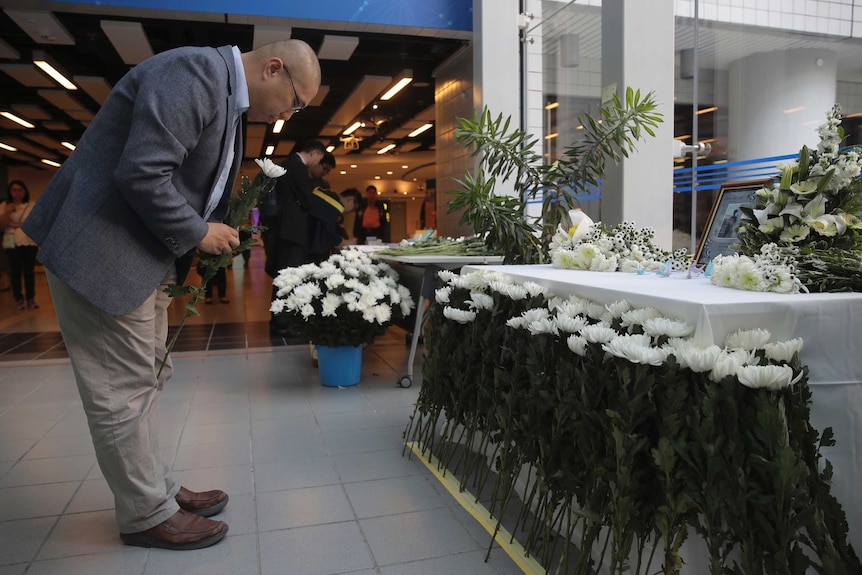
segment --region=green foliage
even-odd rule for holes
[[[450,192],[454,197],[449,203],[449,213],[460,212],[460,223],[470,225],[476,233],[487,234],[486,243],[489,249],[504,256],[506,263],[540,263],[545,261],[548,241],[560,224],[566,221],[568,211],[579,206],[577,198],[599,184],[605,173],[608,159],[616,164],[635,151],[637,142],[647,135],[655,136],[654,129],[662,120],[652,93],[642,96],[640,91],[627,88],[624,102],[615,95],[607,105],[599,108],[600,121],[587,115],[580,120],[584,127],[581,140],[566,147],[560,160],[547,166],[537,151],[542,147],[536,138],[519,129],[510,129],[511,118],[493,117],[487,107],[470,119],[459,118],[454,140],[471,148],[473,157],[480,157],[480,165],[475,175],[469,173],[462,179],[455,180],[463,189]],[[543,198],[542,217],[540,222],[529,221],[525,213],[527,200],[539,196]],[[494,188],[498,181],[513,181],[515,197],[495,195]]]

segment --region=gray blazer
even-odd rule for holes
[[[177,260],[195,247],[205,237],[208,227],[202,215],[227,153],[226,132],[238,120],[235,99],[237,80],[233,53],[230,45],[218,48],[181,48],[163,52],[136,66],[118,82],[76,147],[38,199],[23,229],[40,246],[39,261],[61,280],[107,314],[120,315],[134,311],[153,292]],[[230,194],[242,156],[241,130],[237,130],[234,161],[219,205],[209,221],[221,221],[226,215]],[[178,284],[183,281],[188,268],[178,270]]]

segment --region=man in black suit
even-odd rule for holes
[[[325,147],[321,141],[311,140],[302,145],[299,151],[293,154],[280,164],[288,172],[277,180],[273,192],[277,200],[279,213],[269,234],[271,245],[266,247],[266,262],[265,271],[272,277],[276,277],[280,270],[289,267],[297,267],[307,262],[308,215],[312,204],[314,184],[308,169],[316,169],[325,153]],[[272,315],[270,321],[270,330],[273,335],[293,339],[292,334],[277,315]],[[275,299],[277,289],[273,288],[272,298]]]

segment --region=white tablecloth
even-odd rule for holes
[[[832,426],[837,444],[822,453],[834,465],[833,492],[847,513],[851,541],[857,554],[862,553],[862,348],[862,293],[784,295],[736,290],[714,286],[705,277],[687,279],[683,276],[660,277],[654,274],[642,275],[553,269],[550,265],[516,265],[464,266],[462,274],[482,269],[505,273],[520,281],[531,280],[548,287],[555,295],[565,297],[572,293],[604,304],[623,299],[638,307],[652,306],[670,317],[688,321],[696,326],[695,339],[701,343],[722,345],[726,335],[739,329],[764,328],[772,332],[772,341],[781,341],[797,337],[803,338],[802,362],[810,368],[809,381],[812,391],[811,423],[819,430]]]

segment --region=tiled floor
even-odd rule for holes
[[[41,310],[17,312],[8,293],[0,293],[0,499],[0,575],[40,574],[162,574],[415,575],[512,575],[521,572],[501,550],[494,549],[489,563],[482,562],[489,537],[417,460],[402,456],[402,434],[421,385],[421,357],[416,361],[414,386],[406,390],[394,384],[405,371],[407,352],[403,331],[396,329],[365,350],[361,385],[343,389],[322,387],[305,347],[265,341],[267,279],[258,266],[254,254],[251,268],[229,271],[231,303],[209,306],[185,328],[189,345],[174,354],[175,373],[162,398],[161,448],[182,483],[194,489],[222,488],[230,492],[231,502],[221,516],[231,527],[226,540],[206,550],[180,552],[124,547],[117,536],[112,497],[97,466],[70,367],[60,342],[43,275],[36,293]],[[178,323],[183,310],[172,310],[172,323]]]

